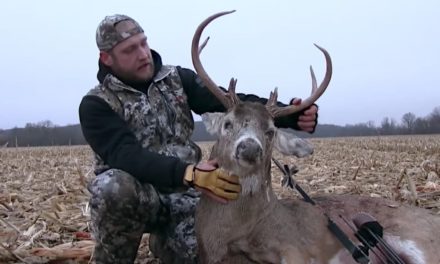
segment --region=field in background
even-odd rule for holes
[[[92,153],[86,145],[67,147],[3,148],[0,153],[0,263],[87,263],[93,246],[88,233],[88,193],[85,186],[94,176],[91,167]],[[440,135],[430,136],[405,136],[311,139],[316,151],[311,157],[300,159],[283,157],[275,152],[274,157],[284,164],[297,167],[299,171],[295,176],[296,181],[310,194],[329,193],[351,193],[384,197],[426,208],[440,216]],[[280,197],[297,196],[297,194],[280,186],[282,174],[273,164],[273,184]],[[137,263],[157,263],[149,255],[146,235],[144,237]],[[200,143],[206,159],[212,143]],[[68,259],[77,258],[74,262],[61,260],[62,257]]]

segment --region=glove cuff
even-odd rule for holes
[[[185,171],[184,178],[184,183],[189,186],[192,187],[194,187],[195,171],[196,168],[195,165],[188,165]]]

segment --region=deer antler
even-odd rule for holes
[[[228,90],[228,93],[226,93],[219,87],[215,83],[209,76],[204,69],[202,64],[200,60],[200,53],[207,43],[208,37],[200,47],[199,46],[200,38],[203,31],[206,26],[215,19],[221,16],[235,12],[235,10],[231,11],[221,12],[213,15],[204,20],[197,28],[193,37],[192,46],[191,51],[193,64],[195,69],[199,76],[202,80],[206,87],[216,96],[226,109],[229,109],[240,102],[240,101],[235,92],[235,88],[237,80],[233,78],[231,78]]]
[[[204,20],[197,28],[193,37],[191,51],[194,68],[205,85],[219,100],[223,104],[226,109],[229,109],[240,102],[240,101],[235,92],[235,90],[237,79],[231,78],[227,94],[211,79],[204,69],[200,59],[200,54],[202,50],[206,45],[209,38],[207,38],[199,47],[200,37],[205,27],[212,21],[221,16],[235,12],[235,10],[222,12],[213,15]],[[326,73],[324,79],[318,88],[317,85],[316,78],[312,68],[310,67],[312,82],[312,92],[310,97],[302,101],[300,105],[291,105],[283,107],[277,106],[277,89],[270,93],[270,97],[266,104],[266,107],[271,115],[275,118],[292,114],[300,111],[312,105],[324,92],[328,86],[332,75],[332,62],[329,53],[324,49],[315,44],[315,46],[323,52],[326,60]]]
[[[271,114],[274,118],[289,115],[300,111],[312,105],[324,92],[328,86],[331,79],[332,71],[332,64],[330,56],[328,52],[323,48],[315,44],[314,45],[323,52],[326,60],[326,73],[324,79],[318,88],[317,85],[316,78],[312,67],[310,67],[312,82],[312,91],[311,96],[306,99],[302,101],[300,105],[291,105],[283,107],[276,106],[277,100],[277,89],[275,88],[274,92],[271,92],[270,97],[267,103],[266,102],[266,107]]]

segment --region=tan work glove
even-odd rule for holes
[[[216,199],[217,201],[223,202],[227,202],[227,200],[233,200],[237,199],[241,189],[238,176],[234,175],[230,175],[225,171],[217,167],[216,161],[210,161],[206,163],[200,163],[196,165],[189,165],[186,169],[184,177],[185,182],[189,185],[195,187],[201,191],[209,195],[210,197],[215,199],[215,197],[213,197],[212,193],[216,196],[223,199]],[[211,195],[208,194],[211,192]]]

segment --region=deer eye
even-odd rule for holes
[[[271,138],[273,138],[275,133],[275,130],[271,129],[267,130],[265,133],[266,137]]]
[[[231,121],[226,121],[224,124],[224,129],[227,130],[231,130],[233,126]]]

